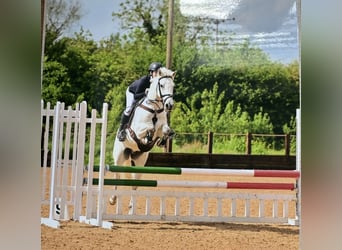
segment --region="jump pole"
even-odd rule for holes
[[[236,176],[259,177],[270,177],[293,178],[300,178],[300,171],[290,170],[250,170],[228,169],[209,169],[185,168],[163,167],[151,167],[147,166],[143,167],[133,166],[135,167],[121,166],[107,166],[107,171],[113,172],[126,173],[133,173],[156,174],[183,175],[215,175]],[[99,166],[94,166],[94,172],[99,171]]]
[[[173,187],[196,188],[211,188],[234,189],[261,189],[284,190],[293,190],[297,187],[295,183],[269,183],[235,182],[219,182],[197,181],[174,181],[172,180],[168,181],[146,180],[122,179],[104,179],[104,185],[125,186],[153,187]],[[97,178],[93,178],[93,185],[98,185],[99,182]]]

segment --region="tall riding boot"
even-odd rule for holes
[[[127,124],[129,120],[129,116],[128,116],[123,113],[121,117],[120,127],[119,129],[118,136],[117,136],[119,140],[120,141],[124,141],[126,138],[126,133],[125,129]]]

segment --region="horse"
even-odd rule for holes
[[[163,146],[167,139],[172,137],[174,133],[169,126],[167,120],[167,115],[172,109],[174,105],[173,97],[175,72],[164,67],[159,69],[159,75],[151,79],[151,83],[147,93],[146,97],[139,101],[134,109],[126,130],[127,135],[125,141],[119,141],[118,137],[115,138],[113,151],[114,165],[119,166],[145,166],[150,151],[155,145],[159,146]],[[112,195],[109,200],[110,205],[115,205],[117,196]],[[141,179],[141,174],[133,173],[131,178],[136,179]],[[116,178],[120,180],[120,174],[116,172]],[[132,198],[129,207],[132,214]],[[136,190],[138,186],[134,186],[131,190]],[[118,189],[116,185],[115,190]]]

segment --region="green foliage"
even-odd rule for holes
[[[218,86],[216,83],[212,90],[208,91],[206,88],[201,95],[199,92],[188,98],[186,103],[180,103],[175,109],[171,117],[171,125],[180,132],[190,132],[194,133],[199,132],[205,133],[211,131],[218,133],[244,134],[248,132],[264,134],[273,133],[273,126],[267,114],[262,112],[262,110],[251,119],[247,112],[241,110],[240,104],[234,107],[234,101],[228,102],[224,110],[221,109],[224,92],[218,93]],[[240,152],[245,151],[245,139],[239,136],[233,137],[230,140],[229,145],[231,149]],[[187,139],[178,139],[173,142],[179,145],[191,142]],[[261,143],[264,143],[264,146],[268,146],[266,140],[259,138],[254,141]],[[198,140],[203,142],[203,139]]]
[[[67,68],[59,62],[55,61],[44,61],[45,68],[43,78],[44,78],[42,92],[42,98],[47,101],[52,102],[50,103],[55,104],[61,100],[70,100],[75,99],[71,92],[70,86],[70,79],[67,73]]]
[[[297,79],[290,74],[286,66],[273,63],[267,63],[262,65],[236,66],[208,65],[204,64],[196,68],[187,84],[191,86],[187,88],[187,92],[182,96],[177,96],[179,100],[183,100],[188,96],[197,91],[202,92],[208,87],[218,83],[219,92],[226,91],[223,100],[226,103],[233,99],[235,103],[240,104],[241,108],[246,111],[249,115],[253,116],[258,113],[261,108],[269,115],[271,121],[274,125],[274,133],[282,133],[282,125],[290,120],[298,106],[299,95]]]
[[[294,136],[296,135],[296,119],[293,117],[291,117],[289,124],[285,124],[283,127],[283,129],[284,133],[289,134],[290,134],[291,141],[290,144],[290,151],[291,153],[295,153],[296,151],[296,140]]]
[[[247,132],[265,134],[295,133],[296,127],[293,117],[299,105],[299,67],[296,61],[288,65],[272,62],[260,48],[252,47],[247,39],[243,44],[231,46],[228,36],[225,46],[217,47],[213,45],[211,40],[199,35],[205,33],[210,37],[211,27],[206,21],[182,16],[179,10],[179,1],[175,1],[175,17],[172,68],[177,71],[175,93],[176,106],[171,116],[171,126],[178,132],[206,133],[210,131],[217,133],[247,134]],[[128,85],[136,79],[146,74],[148,65],[153,61],[165,62],[168,0],[149,1],[127,1],[121,4],[121,9],[112,15],[114,22],[119,22],[123,31],[99,42],[93,41],[92,35],[82,30],[73,37],[61,37],[59,30],[48,27],[46,37],[42,98],[55,104],[57,100],[70,105],[86,100],[90,109],[94,108],[101,112],[103,102],[109,103],[108,132],[107,146],[112,148],[115,132],[119,125],[120,116],[125,104],[125,92]],[[245,140],[244,136],[231,137],[229,145],[218,139],[217,146],[222,142],[222,150],[245,152]],[[258,151],[262,154],[262,148],[275,149],[282,147],[281,142],[275,143],[267,139],[255,138],[254,142]],[[207,136],[199,136],[195,138],[180,138],[176,140],[177,147],[193,141],[204,143]],[[291,152],[295,147],[295,142],[291,142]]]

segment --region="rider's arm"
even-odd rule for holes
[[[149,76],[145,76],[136,81],[135,86],[134,95],[134,99],[137,100],[141,99],[145,94],[146,89],[149,88],[150,84],[150,78]]]

